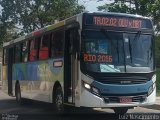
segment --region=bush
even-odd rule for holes
[[[160,68],[157,68],[156,74],[157,76],[156,84],[157,90],[157,94],[159,97],[160,93]]]

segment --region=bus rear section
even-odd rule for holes
[[[81,78],[81,102],[82,106],[93,107],[99,107],[104,108],[108,107],[114,109],[115,112],[127,112],[128,108],[131,108],[137,106],[150,105],[155,102],[156,92],[156,87],[155,83],[156,79],[155,71],[154,54],[154,41],[153,37],[154,33],[152,23],[150,20],[141,16],[137,16],[125,14],[115,14],[117,13],[102,14],[96,13],[92,14],[88,13],[89,14],[84,14],[83,23],[82,37],[81,42],[81,69],[80,67],[82,73]]]
[[[12,79],[12,71],[13,57],[14,52],[13,54],[13,49],[12,47],[10,48],[3,48],[3,54],[2,67],[2,71],[1,75],[2,81],[2,90],[6,93],[11,96],[13,96],[13,91],[12,84],[13,86]]]

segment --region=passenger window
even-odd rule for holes
[[[64,32],[62,31],[58,31],[54,33],[52,33],[51,44],[51,55],[52,59],[54,57],[59,57],[63,55],[63,48],[64,36]]]
[[[37,45],[38,42],[36,38],[35,40],[31,40],[30,43],[30,48],[29,57],[29,61],[33,61],[37,60],[37,56],[38,44]]]
[[[27,62],[28,60],[28,41],[26,41],[22,43],[22,62]]]
[[[15,44],[15,57],[14,55],[15,59],[14,58],[15,62],[16,63],[22,62],[21,61],[21,44],[17,44],[16,46]]]
[[[49,49],[48,45],[49,47],[50,36],[51,35],[47,34],[43,36],[40,42],[39,56],[39,60],[43,60],[48,58],[49,53]]]
[[[8,64],[8,49],[4,49],[3,52],[3,64]]]

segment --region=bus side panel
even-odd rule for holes
[[[63,78],[64,80],[63,73],[63,65],[59,67],[54,67],[54,62],[58,61],[62,61],[63,64],[63,60],[62,58],[59,59],[47,60],[32,62],[25,63],[19,64],[15,64],[13,67],[13,79],[15,80],[19,80],[20,82],[22,97],[36,100],[48,102],[52,102],[52,92],[55,81],[59,81],[63,89]]]
[[[2,67],[2,91],[4,91],[7,95],[8,93],[8,87],[7,74],[7,67],[8,66],[4,65]]]
[[[22,94],[23,92],[23,91],[27,92],[25,93],[30,92],[28,85],[28,84],[31,82],[27,80],[27,76],[26,75],[27,73],[26,68],[26,64],[28,63],[21,63],[19,64],[14,64],[13,67],[13,74],[12,72],[13,78],[13,90],[14,92],[15,88],[16,81],[19,81],[21,90]],[[22,95],[21,93],[22,97],[23,97],[23,93]],[[15,96],[15,93],[14,94]]]
[[[40,95],[44,94],[43,95],[43,99],[45,100],[42,100],[42,97],[41,96],[37,96],[33,98],[33,99],[45,101],[48,102],[52,102],[52,97],[53,87],[56,81],[60,81],[59,82],[61,85],[63,89],[63,87],[64,81],[63,83],[64,77],[64,68],[62,63],[62,66],[56,67],[53,65],[57,62],[62,62],[63,64],[63,59],[61,58],[58,59],[52,59],[44,61],[40,61],[38,65],[38,71],[37,75],[40,77],[38,77],[40,84],[38,85],[38,89],[40,93],[36,92]]]

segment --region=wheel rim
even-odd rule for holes
[[[17,101],[20,101],[20,93],[18,91],[17,96]]]
[[[17,89],[16,98],[18,102],[21,100],[21,96],[19,88]]]
[[[56,99],[55,103],[56,101],[56,106],[58,111],[62,111],[63,107],[63,98],[61,94],[59,94],[61,93],[57,94]]]

